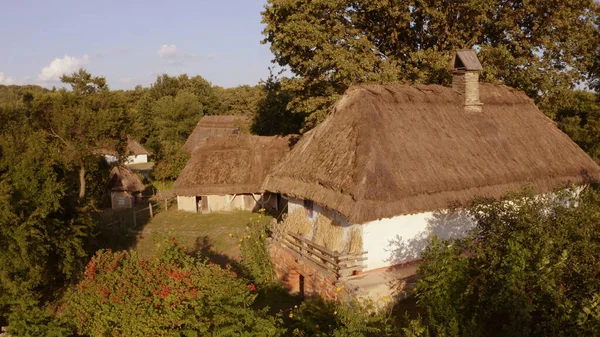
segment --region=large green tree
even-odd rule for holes
[[[398,81],[446,84],[451,80],[447,68],[452,51],[463,48],[477,48],[485,69],[482,79],[492,82],[501,82],[525,91],[552,114],[552,98],[555,92],[568,88],[585,79],[592,66],[592,56],[598,43],[598,27],[593,24],[598,15],[598,4],[591,0],[572,0],[558,1],[464,0],[458,1],[436,0],[421,1],[409,0],[318,0],[269,0],[263,13],[265,43],[269,43],[276,62],[291,71],[296,77],[286,85],[297,93],[291,103],[293,110],[313,114],[308,121],[308,128],[323,118],[323,111],[351,85],[366,82],[385,82]]]
[[[62,90],[39,96],[32,104],[31,120],[35,127],[44,132],[58,143],[64,162],[79,168],[79,198],[84,200],[86,192],[86,162],[95,155],[96,151],[103,148],[116,149],[123,153],[128,127],[127,115],[124,106],[113,100],[113,96],[108,89],[103,77],[93,77],[83,69],[69,76],[65,75],[61,77],[63,82],[72,86],[72,91]]]
[[[562,95],[561,103],[557,108],[556,120],[559,127],[566,133],[584,150],[595,160],[600,164],[600,103],[596,94],[586,91],[569,91]]]
[[[56,290],[78,275],[86,256],[86,239],[95,227],[89,209],[89,198],[83,201],[78,198],[79,182],[78,169],[64,161],[63,149],[44,131],[32,127],[24,110],[17,118],[9,120],[7,128],[0,133],[0,247],[0,265],[0,318],[15,310],[24,313],[29,313],[32,306],[53,300]],[[10,321],[19,320],[23,317],[14,317]]]

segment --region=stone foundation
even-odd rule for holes
[[[293,293],[299,293],[306,296],[317,295],[329,300],[337,300],[336,280],[332,277],[319,270],[308,261],[300,261],[291,251],[284,247],[276,240],[272,240],[270,246],[270,255],[278,278],[289,291]]]

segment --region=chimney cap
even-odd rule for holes
[[[449,66],[449,71],[482,71],[483,68],[478,58],[475,50],[469,49],[459,50],[453,56]]]

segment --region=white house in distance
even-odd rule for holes
[[[148,163],[148,159],[150,152],[146,149],[138,142],[134,139],[128,136],[127,142],[126,151],[127,156],[124,164],[127,165],[146,163]],[[118,162],[118,153],[113,150],[100,150],[99,152],[103,155],[108,163],[114,163]]]
[[[217,211],[247,210],[254,211],[263,208],[278,209],[279,199],[276,194],[265,193],[261,186],[265,177],[272,167],[282,159],[289,151],[292,143],[290,137],[264,137],[246,134],[231,134],[202,139],[194,149],[188,162],[173,186],[172,192],[177,195],[178,209],[183,211],[207,213]]]
[[[301,208],[313,228],[276,237],[271,246],[271,253],[278,275],[290,289],[302,292],[316,292],[328,298],[335,297],[335,284],[392,268],[408,268],[418,260],[431,232],[445,238],[461,236],[474,225],[470,219],[448,211],[450,205],[463,206],[476,197],[502,197],[507,191],[531,187],[538,193],[544,193],[573,184],[583,185],[600,180],[600,167],[548,118],[535,105],[523,92],[502,85],[480,84],[478,78],[482,68],[473,50],[463,50],[456,53],[450,66],[453,76],[452,88],[435,85],[365,85],[350,88],[336,104],[327,119],[303,137],[289,154],[268,175],[263,186],[266,191],[288,196],[290,214]],[[336,246],[315,243],[319,232],[325,230],[336,235]],[[320,223],[329,223],[328,228],[320,228]]]

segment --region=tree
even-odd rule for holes
[[[500,201],[485,200],[477,204],[467,212],[478,223],[471,237],[459,240],[444,240],[432,239],[431,244],[423,253],[423,262],[418,269],[421,277],[416,290],[418,302],[427,311],[430,330],[433,336],[587,336],[600,334],[600,319],[597,300],[600,292],[600,207],[598,195],[589,190],[576,197],[573,191],[544,196],[512,195]]]
[[[128,121],[124,106],[118,104],[106,87],[104,78],[96,77],[94,78],[83,69],[71,76],[62,76],[63,80],[72,85],[73,92],[62,90],[40,96],[34,102],[32,108],[32,120],[37,128],[42,130],[60,144],[61,152],[64,156],[64,162],[79,167],[79,199],[83,200],[86,193],[86,161],[95,156],[94,152],[103,148],[116,149],[124,152]]]
[[[264,93],[264,97],[259,103],[251,125],[251,131],[256,134],[265,136],[278,135],[299,134],[305,117],[305,113],[294,113],[288,107],[293,98],[293,92],[288,89],[284,89],[285,83],[289,79],[278,79],[275,75],[271,73],[268,79],[262,85]]]
[[[597,97],[594,93],[583,91],[570,91],[565,94],[562,100],[562,105],[557,108],[557,115],[556,120],[560,129],[566,133],[584,150],[595,160],[600,163],[600,104]]]
[[[220,88],[221,90],[219,97],[223,104],[226,114],[253,116],[256,114],[260,103],[265,97],[264,88],[260,85],[255,86],[243,85],[237,87],[224,89]]]
[[[54,292],[76,276],[82,266],[82,261],[86,256],[86,239],[94,227],[90,213],[82,210],[86,207],[78,201],[77,192],[78,173],[63,162],[60,150],[45,132],[33,130],[26,124],[17,124],[12,121],[10,130],[14,130],[18,128],[19,132],[8,131],[0,135],[0,217],[0,265],[0,316],[17,308],[26,308],[37,303],[43,304],[53,299]],[[20,312],[28,312],[24,309]]]
[[[484,1],[474,0],[452,1],[442,0],[420,1],[405,0],[395,1],[381,0],[369,1],[333,0],[314,1],[296,0],[269,0],[262,15],[265,26],[263,43],[269,43],[276,63],[289,69],[296,76],[286,84],[296,94],[290,105],[293,111],[311,114],[306,124],[310,127],[323,118],[323,113],[350,85],[368,82],[380,83],[397,81],[423,83],[448,84],[450,79],[447,67],[452,51],[463,48],[477,48],[485,70],[481,79],[491,82],[501,82],[524,91],[544,107],[551,108],[553,93],[560,89],[573,88],[574,84],[585,79],[591,66],[591,58],[596,43],[592,37],[598,35],[598,26],[593,24],[598,16],[598,4],[592,0],[546,1],[529,2],[500,0]]]
[[[62,83],[71,85],[73,92],[80,95],[87,94],[92,94],[110,90],[109,89],[104,77],[94,77],[84,69],[79,69],[79,71],[74,73],[70,75],[64,74],[60,77]]]

